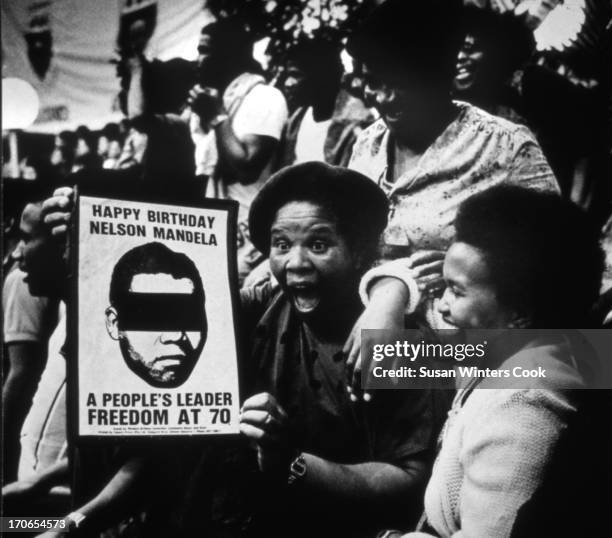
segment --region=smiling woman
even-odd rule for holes
[[[602,376],[591,354],[578,345],[570,328],[588,326],[588,310],[598,295],[603,263],[597,228],[579,208],[553,195],[512,187],[496,187],[467,199],[460,207],[456,221],[457,237],[447,253],[443,269],[447,287],[439,306],[446,320],[466,333],[467,339],[473,329],[489,329],[487,352],[481,366],[467,383],[460,383],[440,439],[440,448],[425,495],[425,516],[421,530],[428,529],[432,534],[410,533],[403,538],[424,538],[428,536],[603,536],[598,507],[610,502],[596,485],[605,481],[600,459],[592,457],[600,448],[604,454],[610,453],[609,404],[585,389]]]
[[[464,14],[461,0],[385,0],[349,40],[346,50],[364,65],[366,93],[382,117],[361,133],[354,145],[349,167],[369,177],[381,187],[390,200],[389,222],[383,234],[381,258],[385,261],[401,260],[394,268],[382,264],[375,277],[381,281],[363,291],[371,300],[347,342],[350,364],[359,365],[361,329],[403,328],[405,301],[393,302],[389,299],[404,293],[409,295],[410,312],[418,311],[434,329],[445,326],[434,304],[440,293],[441,270],[440,255],[450,246],[454,233],[453,224],[459,205],[472,195],[499,185],[517,185],[539,191],[559,192],[557,182],[534,136],[527,128],[492,115],[471,104],[452,100],[451,93],[458,53],[464,36],[462,22]],[[399,267],[413,272],[412,284],[395,270]],[[357,374],[353,376],[354,389],[359,390]],[[424,293],[414,293],[417,284]]]
[[[535,39],[524,18],[509,11],[502,14],[486,9],[468,6],[465,15],[465,38],[457,59],[456,74],[453,85],[455,98],[469,102],[497,115],[519,123],[524,123],[520,117],[520,101],[516,90],[511,88],[510,81],[514,72],[519,69],[529,58],[535,48]]]
[[[463,37],[461,1],[451,0],[422,0],[411,2],[388,0],[378,8],[348,42],[348,51],[364,65],[366,94],[382,117],[361,133],[355,144],[349,166],[376,181],[389,196],[391,204],[390,220],[383,237],[385,258],[392,259],[411,255],[422,249],[447,249],[453,236],[453,221],[459,204],[471,195],[499,184],[516,184],[539,190],[558,191],[556,181],[532,133],[526,128],[503,120],[467,103],[453,102],[451,96],[457,58]]]

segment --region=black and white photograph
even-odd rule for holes
[[[612,488],[612,69],[612,0],[0,0],[2,40],[2,403],[0,536],[17,533],[44,538],[506,538],[608,536]]]

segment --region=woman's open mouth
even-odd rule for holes
[[[459,65],[454,79],[454,83],[457,89],[462,90],[467,89],[472,86],[474,82],[475,74],[473,66],[467,63]]]
[[[319,305],[321,298],[319,293],[316,287],[312,285],[292,285],[290,289],[294,304],[298,312],[305,314],[314,311]]]
[[[463,67],[461,69],[460,67],[457,71],[456,77],[459,78],[465,78],[469,76],[471,74],[470,73],[467,68]]]
[[[461,66],[457,71],[455,79],[463,81],[470,79],[473,75],[472,70],[466,66]]]

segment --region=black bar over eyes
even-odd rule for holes
[[[203,331],[205,306],[202,297],[195,294],[149,293],[142,293],[128,292],[116,306],[118,314],[118,325],[120,330],[145,331],[155,331],[159,330],[172,331]]]

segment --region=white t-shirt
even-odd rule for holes
[[[236,136],[240,141],[249,135],[267,136],[279,141],[288,118],[287,106],[283,94],[277,89],[261,82],[253,84],[253,76],[263,81],[260,76],[245,73],[233,81],[226,90],[224,96],[225,106],[230,108],[232,127]],[[244,185],[238,182],[226,183],[223,178],[212,176],[207,183],[206,196],[212,198],[231,199],[239,202],[238,221],[237,255],[239,278],[243,279],[261,259],[261,255],[251,243],[248,234],[248,214],[252,201],[270,175],[276,156],[273,154],[257,178],[251,183]],[[201,128],[195,129],[198,123],[197,119],[191,124],[193,138],[196,148],[196,173],[210,176],[215,170],[218,160],[216,133],[213,129],[204,134]],[[230,103],[235,103],[235,111]]]
[[[14,269],[6,276],[3,287],[3,295],[2,299],[4,319],[3,329],[4,335],[4,343],[9,344],[19,342],[45,343],[57,322],[57,301],[44,297],[35,297],[30,294],[27,285],[24,281],[25,273],[19,269]]]
[[[266,136],[279,140],[288,117],[287,105],[283,95],[277,88],[264,84],[258,84],[247,93],[232,119],[232,127],[238,139],[242,140],[248,135]],[[218,193],[206,192],[210,196],[224,197],[238,201],[240,205],[239,220],[247,218],[251,202],[263,184],[270,174],[273,158],[264,168],[256,181],[247,185],[236,183],[223,186],[224,193]],[[218,157],[215,131],[211,130],[207,133],[194,133],[194,126],[192,123],[192,132],[196,146],[196,173],[201,174],[211,175],[218,161]]]
[[[288,117],[286,102],[282,94],[277,88],[264,84],[258,84],[246,95],[233,119],[232,126],[237,137],[241,139],[247,135],[255,135],[268,136],[279,140],[284,126]]]
[[[288,118],[287,106],[283,94],[276,88],[263,84],[258,84],[246,95],[232,121],[232,127],[237,137],[242,140],[248,135],[266,136],[280,140],[284,126]],[[271,174],[272,158],[269,163],[265,166],[257,180],[253,183],[246,185],[235,183],[227,185],[227,197],[240,203],[239,220],[247,219],[249,210],[252,200]]]
[[[298,132],[295,149],[296,163],[312,161],[325,161],[324,154],[324,146],[330,124],[331,124],[331,118],[320,122],[316,122],[313,116],[313,110],[310,106],[305,113],[301,122]]]
[[[18,474],[19,481],[25,479],[55,463],[66,454],[66,361],[62,353],[62,349],[66,336],[66,316],[64,303],[60,303],[60,312],[58,324],[49,341],[49,348],[48,359],[30,409],[23,426],[21,433],[21,451]]]

